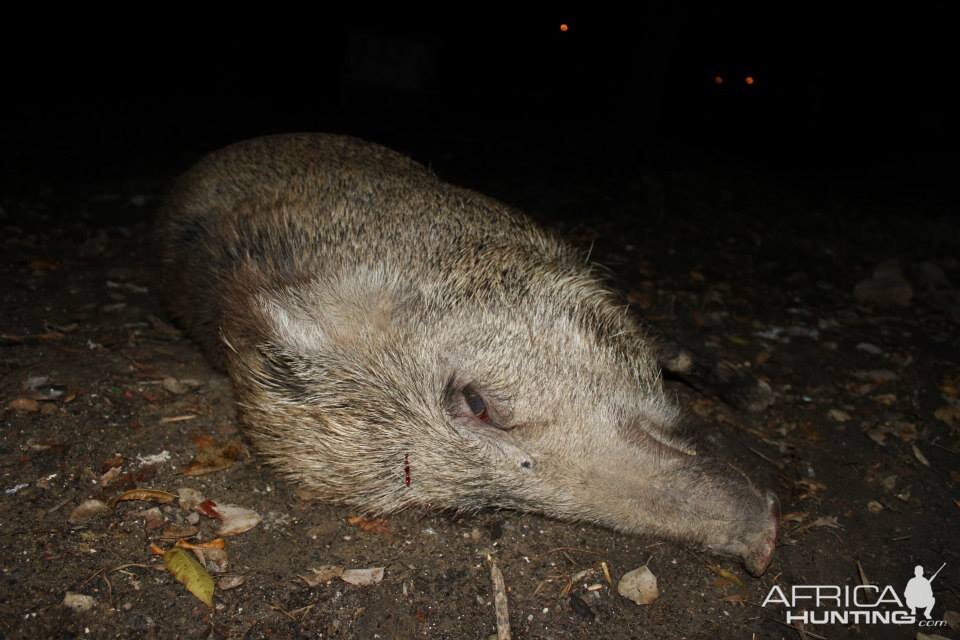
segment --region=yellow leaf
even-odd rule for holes
[[[213,579],[203,566],[187,551],[176,547],[164,552],[164,563],[167,570],[195,596],[209,607],[213,608],[213,596],[215,587]]]
[[[740,587],[744,587],[742,580],[736,575],[727,569],[715,564],[707,564],[706,568],[719,577]]]

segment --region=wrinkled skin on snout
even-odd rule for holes
[[[715,552],[741,557],[749,571],[760,575],[772,560],[778,525],[777,500],[730,466],[698,457],[676,431],[679,410],[664,394],[650,339],[580,253],[500,202],[442,182],[417,163],[386,149],[345,137],[304,134],[260,139],[226,148],[202,161],[176,184],[160,215],[158,230],[166,296],[171,310],[217,365],[232,376],[244,430],[275,468],[327,499],[378,513],[419,506],[465,510],[505,507],[693,542]]]

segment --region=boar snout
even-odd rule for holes
[[[780,513],[779,500],[773,492],[767,492],[758,507],[756,517],[746,520],[742,529],[736,526],[731,533],[721,529],[715,532],[713,537],[706,540],[705,546],[721,554],[734,555],[741,558],[747,571],[756,577],[761,576],[767,569],[772,561],[779,532]]]
[[[740,558],[748,571],[755,576],[761,576],[771,564],[779,531],[780,509],[776,494],[757,490],[747,478],[730,467],[713,460],[680,454],[664,455],[664,448],[657,448],[653,457],[643,454],[630,458],[606,455],[602,469],[594,465],[589,475],[592,481],[584,483],[576,498],[592,505],[596,520],[613,528],[638,533],[659,535],[693,542],[714,553]]]

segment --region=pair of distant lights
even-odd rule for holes
[[[752,75],[748,75],[743,78],[744,85],[752,86],[756,83],[756,79]],[[725,84],[726,81],[724,77],[720,75],[716,75],[713,79],[714,84],[719,86]]]

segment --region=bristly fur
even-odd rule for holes
[[[300,134],[257,139],[228,147],[205,158],[177,182],[161,212],[158,230],[165,292],[171,309],[213,361],[232,376],[245,429],[264,457],[285,475],[329,499],[379,513],[416,505],[463,510],[486,507],[537,510],[560,518],[586,520],[625,531],[646,532],[691,540],[721,552],[741,555],[751,570],[761,572],[770,561],[776,532],[774,499],[718,464],[695,457],[676,430],[678,409],[663,390],[650,339],[582,253],[541,229],[522,214],[491,198],[443,182],[422,166],[388,149],[343,136]],[[457,412],[458,393],[479,388],[496,422]]]

